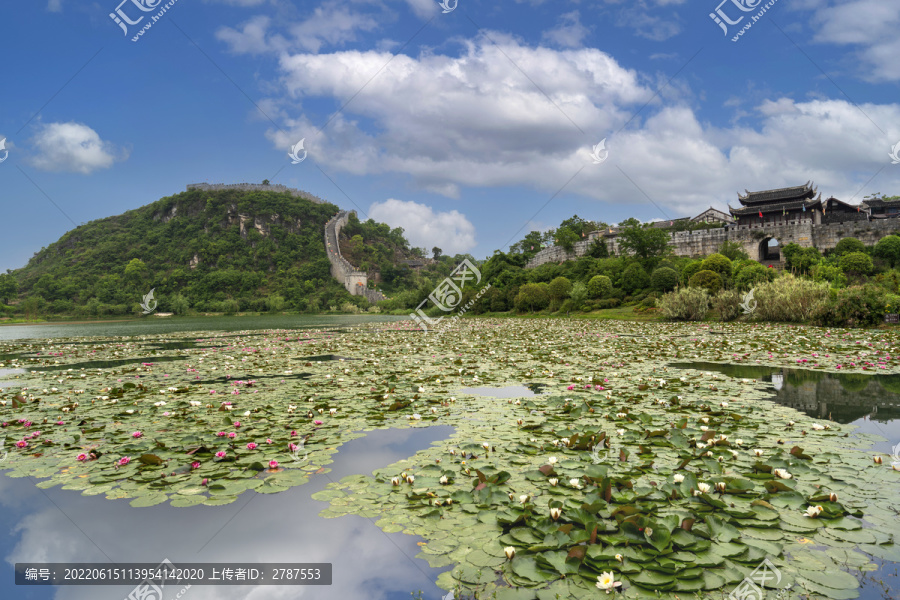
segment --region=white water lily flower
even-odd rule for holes
[[[550,511],[550,515],[551,517],[554,521],[559,519],[561,515],[561,511],[562,512],[560,508],[551,508]]]
[[[807,517],[814,518],[818,516],[822,511],[822,506],[818,505],[816,506],[811,506],[807,507],[805,513]]]
[[[548,459],[548,463],[552,465],[557,463],[557,458],[554,456],[550,456]]]
[[[723,493],[725,492],[726,488],[726,483],[724,482],[717,482],[715,485],[717,491]]]
[[[579,479],[575,478],[569,480],[569,485],[577,489],[581,489],[583,487],[582,486]]]
[[[707,445],[707,444],[701,441],[698,441],[696,444],[697,448],[702,449],[708,446]]]
[[[625,413],[618,413],[617,412],[616,417],[622,419],[620,418],[624,418],[628,415]]]
[[[528,501],[529,497],[528,495],[520,495],[519,498],[520,503],[524,504]]]
[[[763,455],[764,451],[761,449],[754,449],[753,451],[756,456],[758,457]]]
[[[508,546],[504,548],[504,552],[507,558],[507,559],[511,560],[515,555],[516,553],[515,548],[511,546]]]
[[[795,425],[795,422],[791,420],[791,421],[788,422],[788,426],[791,427]]]
[[[550,478],[549,481],[550,485],[554,487],[556,487],[558,483],[558,478]]]
[[[613,572],[604,572],[599,576],[597,578],[598,580],[596,584],[595,584],[598,589],[604,590],[608,593],[612,590],[614,590],[619,582],[616,582]]]
[[[625,430],[623,429],[617,429],[616,431],[619,436],[624,436]]]
[[[709,420],[709,418],[708,417],[704,417],[700,419],[703,422],[708,424]]]
[[[735,444],[739,446],[740,446],[743,444],[743,440],[740,438],[739,438],[735,440]]]
[[[335,415],[337,412],[337,408],[330,408],[329,411],[330,415]]]
[[[490,443],[486,442],[484,442],[480,445],[486,450],[484,451],[490,451]]]
[[[684,481],[685,476],[682,474],[677,473],[673,475],[673,479],[675,483],[680,483]]]
[[[711,489],[711,487],[708,483],[698,482],[697,486],[699,491],[702,493],[709,493]]]
[[[134,412],[134,410],[133,409],[129,409],[125,411],[128,414],[133,414]],[[64,412],[65,411],[69,410],[67,408],[63,408]]]
[[[154,406],[158,406],[157,407],[166,405],[166,402],[164,401],[161,401],[154,403]]]
[[[192,406],[200,406],[202,402],[193,400],[188,403]]]
[[[774,469],[773,474],[777,477],[783,479],[791,479],[792,475],[788,471],[784,469]]]
[[[563,444],[567,446],[568,446],[570,441],[569,438],[562,438],[558,441]]]
[[[419,386],[418,391],[419,393],[423,393],[425,391],[424,387]]]
[[[720,434],[720,441],[726,441],[727,439],[727,435],[723,434]]]
[[[412,417],[415,420],[419,420],[421,419],[421,415],[417,413],[415,414],[413,414]]]
[[[448,483],[448,479],[446,475],[444,475],[440,478],[439,483],[442,484],[446,484]]]
[[[414,483],[415,479],[414,475],[408,475],[406,479],[407,481],[407,483],[412,484]]]
[[[822,425],[817,423],[813,423],[811,426],[813,430],[822,430],[826,428]]]
[[[251,415],[251,411],[248,410],[243,413],[243,416],[248,417]]]

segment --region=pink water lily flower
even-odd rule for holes
[[[118,464],[119,466],[123,466],[128,464],[129,463],[131,459],[129,459],[131,458],[126,456],[119,459]]]
[[[234,427],[237,428],[238,428],[242,425],[241,424],[239,421],[235,421],[234,423]]]
[[[138,431],[136,431],[131,434],[133,438],[139,438],[142,436],[142,432]]]
[[[247,449],[252,450],[256,449],[258,444],[251,442],[246,445]]]
[[[279,464],[276,460],[271,460],[269,463],[269,467],[273,469],[278,467],[278,463]]]
[[[236,433],[235,432],[232,432],[228,433],[228,435],[229,438],[234,438],[236,437]]]
[[[226,452],[224,451],[219,451],[216,453],[216,457],[220,458],[224,458],[226,456]]]
[[[17,441],[15,445],[19,448],[24,448],[28,446],[28,442],[24,440],[19,440],[21,441]]]
[[[191,468],[194,469],[200,468],[201,464],[199,461],[195,461],[191,463]]]
[[[84,453],[80,453],[82,454],[78,454],[77,459],[79,461],[84,462],[88,460],[88,456]]]

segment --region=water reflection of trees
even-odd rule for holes
[[[678,368],[690,368],[718,372],[730,377],[755,379],[773,383],[775,389],[773,400],[783,405],[792,407],[814,418],[830,419],[840,423],[848,423],[867,416],[873,420],[884,422],[900,418],[900,375],[886,375],[851,373],[831,373],[806,369],[778,368],[755,365],[741,365],[709,363],[678,363],[671,366]]]

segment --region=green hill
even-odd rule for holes
[[[277,310],[287,309],[314,312],[349,302],[368,308],[365,299],[351,296],[331,275],[323,237],[325,223],[339,210],[336,205],[308,200],[285,192],[193,189],[119,215],[93,221],[66,233],[59,240],[38,252],[25,267],[12,273],[19,290],[0,300],[18,301],[17,312],[95,316],[140,313],[139,302],[153,288],[160,312],[223,312]],[[369,248],[379,249],[373,258],[394,269],[392,261],[414,256],[400,230],[370,221],[362,223],[353,218],[347,233],[361,236]]]

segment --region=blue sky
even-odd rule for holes
[[[0,11],[4,58],[0,63],[0,134],[10,155],[0,164],[0,270],[22,267],[33,254],[78,224],[126,211],[183,190],[188,182],[272,181],[308,190],[341,206],[404,228],[413,245],[485,257],[534,229],[547,229],[573,214],[614,223],[631,216],[646,220],[691,216],[711,205],[725,209],[739,191],[798,185],[812,179],[824,194],[855,203],[869,193],[900,194],[900,168],[888,155],[900,139],[900,37],[900,4],[873,0],[778,0],[734,42],[731,38],[768,4],[759,0],[660,0],[576,2],[460,0],[450,13],[431,0],[289,2],[284,0],[177,0],[135,43],[131,38],[167,3],[159,0],[36,0],[4,4]],[[302,138],[308,159],[294,166],[286,153]],[[732,22],[727,34],[708,16],[718,8]],[[132,22],[127,35],[108,15],[118,9]],[[606,161],[595,165],[591,148],[605,138]]]

